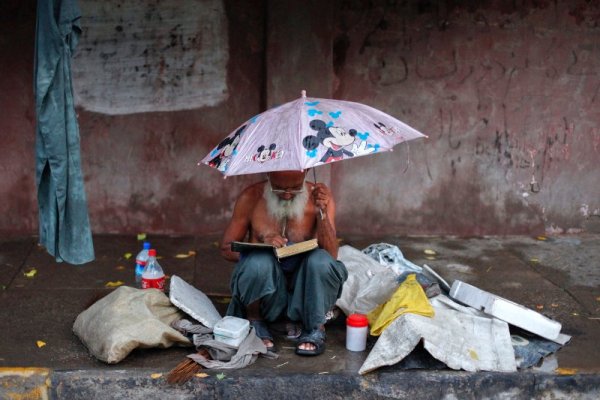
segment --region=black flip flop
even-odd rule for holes
[[[267,351],[276,352],[273,336],[271,334],[265,321],[263,320],[249,320],[251,326],[254,327],[256,335],[262,340],[267,340],[272,341],[273,345],[267,347]]]
[[[319,355],[323,353],[325,349],[325,344],[326,334],[324,330],[319,329],[315,329],[309,332],[305,331],[300,337],[297,342],[295,353],[298,355],[307,356],[315,356]],[[300,349],[299,346],[306,343],[314,344],[315,349],[311,350]]]
[[[302,333],[302,325],[298,323],[294,322],[288,322],[286,325],[286,338],[290,340],[294,340],[294,341],[300,337]]]

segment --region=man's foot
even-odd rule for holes
[[[326,334],[324,328],[316,329],[310,331],[304,331],[298,340],[296,348],[295,353],[299,355],[310,356],[314,356],[322,354],[325,349],[325,344]]]
[[[302,325],[296,322],[291,321],[287,323],[286,324],[286,335],[287,339],[294,340],[298,338],[299,338],[302,333]]]
[[[268,351],[275,352],[275,348],[272,335],[271,334],[265,321],[263,320],[254,319],[249,321],[251,326],[254,327],[256,335],[261,339],[262,339]]]

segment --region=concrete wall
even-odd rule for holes
[[[233,1],[205,0],[163,3],[147,0],[131,2],[80,0],[85,31],[74,62],[85,181],[94,232],[206,233],[223,231],[239,188],[260,178],[255,176],[223,179],[216,171],[195,165],[220,139],[243,121],[269,106],[296,98],[302,88],[312,95],[364,102],[388,112],[429,135],[429,139],[398,146],[396,151],[319,168],[319,176],[332,186],[339,202],[339,233],[502,234],[585,229],[600,213],[600,3],[583,1],[468,2],[464,1]],[[0,174],[0,234],[7,235],[35,233],[38,225],[34,173],[34,109],[31,89],[36,2],[11,0],[0,4],[0,108],[4,117],[0,122]],[[532,175],[539,184],[531,190]]]
[[[337,78],[334,96],[368,102],[404,120],[429,135],[429,139],[379,159],[361,159],[336,167],[336,190],[344,198],[359,192],[339,210],[344,214],[369,215],[358,220],[344,219],[341,227],[355,231],[369,229],[419,233],[496,234],[522,233],[561,229],[580,229],[591,214],[600,214],[600,3],[583,1],[479,2],[434,2],[348,2],[341,3],[337,35],[334,40]],[[540,187],[531,192],[532,175]],[[409,153],[411,162],[406,173],[399,172],[406,168]]]

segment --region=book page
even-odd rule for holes
[[[283,258],[294,255],[306,252],[314,249],[318,247],[317,239],[312,239],[305,241],[301,242],[279,248],[275,248],[275,253],[278,258]]]
[[[239,242],[235,241],[231,243],[231,250],[235,252],[250,251],[260,249],[273,249],[275,256],[279,259],[302,253],[318,248],[318,244],[317,239],[311,239],[306,241],[295,243],[291,245],[277,248],[269,244],[261,243]]]

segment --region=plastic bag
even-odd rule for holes
[[[398,275],[408,272],[414,272],[418,273],[422,272],[422,268],[419,266],[405,259],[401,251],[397,246],[385,243],[380,243],[378,244],[373,244],[362,250],[362,252],[377,261],[382,265],[384,265],[390,268]]]
[[[391,269],[380,264],[359,250],[347,245],[340,248],[338,254],[338,259],[343,262],[347,269],[348,273],[348,278],[344,284],[340,298],[337,300],[336,305],[347,315],[354,313],[367,314],[378,305],[386,302],[392,295],[398,286],[396,273]]]
[[[417,282],[415,274],[410,274],[387,302],[378,306],[368,314],[369,323],[371,327],[370,332],[372,336],[378,336],[398,317],[406,313],[411,313],[429,317],[434,316],[434,311],[425,294],[419,282]]]

